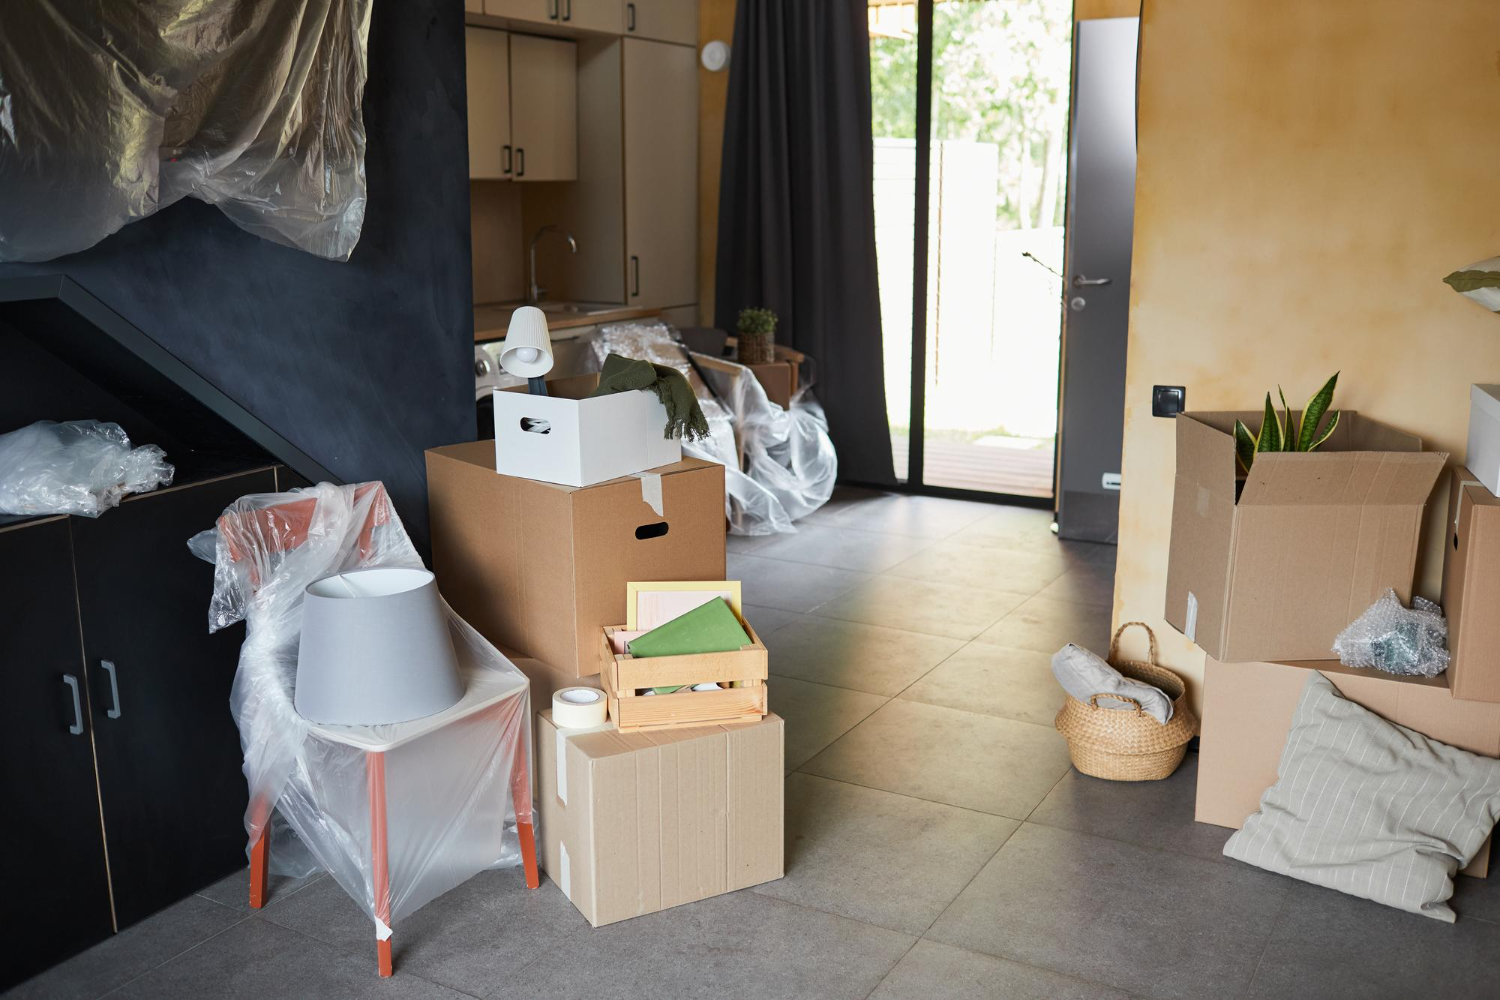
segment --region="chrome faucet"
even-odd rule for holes
[[[542,288],[537,284],[536,275],[536,247],[541,238],[549,232],[558,232],[567,241],[572,253],[576,255],[578,250],[577,243],[572,235],[563,231],[558,225],[551,224],[541,227],[531,239],[528,253],[529,261],[528,304],[535,305],[539,302],[546,289]]]

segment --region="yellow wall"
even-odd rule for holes
[[[1143,23],[1138,166],[1115,620],[1151,622],[1165,639],[1163,661],[1199,681],[1203,655],[1162,622],[1174,465],[1173,422],[1149,416],[1152,384],[1184,384],[1190,409],[1252,409],[1279,381],[1299,404],[1335,369],[1342,369],[1337,403],[1424,436],[1430,448],[1464,454],[1470,382],[1500,380],[1500,320],[1442,285],[1445,273],[1500,251],[1500,4],[1493,0],[1445,0],[1441,5],[1395,0],[1147,0]],[[1443,487],[1430,506],[1426,551],[1418,573],[1418,591],[1435,598],[1440,586]]]

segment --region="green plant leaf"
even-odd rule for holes
[[[1500,287],[1500,272],[1477,270],[1462,270],[1451,273],[1442,280],[1457,291],[1462,293],[1490,287]]]
[[[1332,435],[1339,421],[1340,411],[1334,410],[1330,415],[1327,427],[1323,434],[1314,441],[1306,450],[1310,451],[1316,448],[1323,443]]]
[[[1256,440],[1256,452],[1276,452],[1282,450],[1283,434],[1280,418],[1273,405],[1271,394],[1266,393],[1261,429]]]
[[[1248,474],[1253,463],[1257,445],[1256,440],[1247,427],[1241,420],[1235,419],[1234,433],[1237,457],[1239,464],[1244,471]]]
[[[1304,407],[1301,430],[1296,443],[1296,451],[1310,451],[1327,439],[1328,435],[1332,433],[1333,423],[1320,438],[1317,433],[1319,423],[1330,408],[1333,400],[1336,385],[1340,372],[1335,372],[1319,390],[1312,396]]]
[[[1283,439],[1283,450],[1290,451],[1295,450],[1295,444],[1298,437],[1292,416],[1282,388],[1278,384],[1278,391],[1285,416]]]

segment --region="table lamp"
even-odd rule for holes
[[[501,350],[500,363],[503,369],[512,375],[527,378],[529,394],[548,395],[543,376],[552,369],[554,363],[548,326],[544,312],[533,306],[520,306],[513,312]]]
[[[424,569],[388,567],[364,569],[335,574],[308,585],[304,594],[294,707],[305,719],[319,724],[378,725],[402,722],[442,712],[462,699],[465,691],[444,608],[432,573]]]

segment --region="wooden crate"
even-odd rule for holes
[[[614,653],[613,633],[625,630],[624,625],[602,628],[600,641],[601,679],[608,697],[610,714],[621,731],[663,729],[752,721],[767,715],[768,652],[750,624],[744,624],[752,643],[733,651],[658,657],[639,657]],[[717,691],[686,691],[663,695],[639,696],[637,690],[656,687],[699,684],[708,682],[733,682],[737,685]]]

